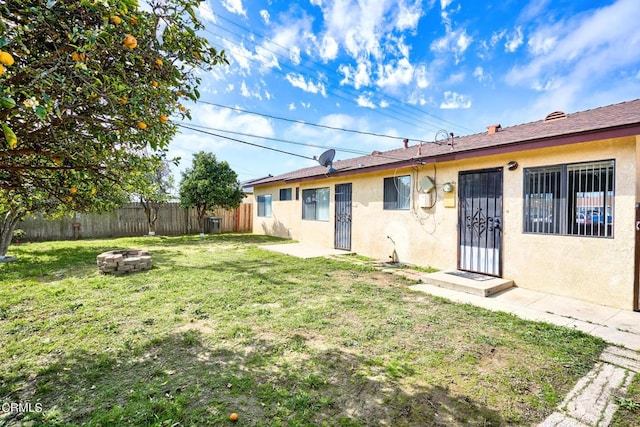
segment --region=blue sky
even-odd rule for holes
[[[311,158],[329,148],[337,149],[336,159],[401,147],[403,137],[414,143],[432,141],[440,129],[461,136],[485,131],[488,125],[500,123],[503,127],[538,120],[554,110],[573,112],[640,98],[640,0],[591,1],[539,0],[528,1],[384,0],[206,0],[198,12],[208,29],[203,33],[216,48],[225,50],[231,64],[202,75],[200,103],[188,105],[194,119],[184,123],[209,133],[183,129],[170,145],[170,155],[183,158],[176,172],[178,185],[181,171],[190,166],[193,152],[207,151],[228,162],[242,181],[316,165]],[[296,154],[291,155],[254,146],[263,146]]]

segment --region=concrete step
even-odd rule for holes
[[[425,274],[421,277],[423,283],[432,285],[456,291],[463,292],[483,297],[487,297],[508,288],[514,286],[513,281],[508,279],[492,277],[492,276],[475,275],[477,279],[468,278],[452,274],[454,272],[441,271],[433,273]]]

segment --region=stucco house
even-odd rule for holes
[[[488,127],[487,132],[414,145],[399,140],[399,149],[334,162],[331,169],[319,165],[252,182],[255,198],[253,233],[273,235],[350,251],[378,259],[392,259],[409,264],[473,272],[511,279],[517,286],[629,310],[639,310],[640,243],[640,103],[640,99],[571,114],[557,111],[538,121],[504,128],[497,124]]]

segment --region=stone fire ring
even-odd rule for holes
[[[134,249],[126,249],[124,250],[116,250],[103,253],[97,256],[97,263],[99,271],[104,274],[122,275],[135,272],[148,270],[152,268],[152,259],[150,254],[146,251]]]

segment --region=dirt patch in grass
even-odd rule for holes
[[[335,426],[402,425],[519,425],[539,422],[552,411],[576,381],[590,369],[605,344],[600,340],[572,330],[526,321],[410,291],[404,281],[361,264],[325,259],[297,259],[257,249],[266,239],[243,235],[197,239],[117,239],[112,241],[68,242],[25,245],[16,262],[0,266],[0,273],[9,278],[0,284],[0,333],[7,337],[0,349],[0,402],[39,402],[43,412],[0,415],[0,420],[12,425],[26,420],[51,425],[225,425],[231,412],[239,413],[242,426],[318,425]],[[148,250],[155,256],[153,270],[117,278],[85,273],[86,268],[105,247],[135,247]],[[64,276],[44,283],[26,270],[35,264],[44,272],[65,270]]]

